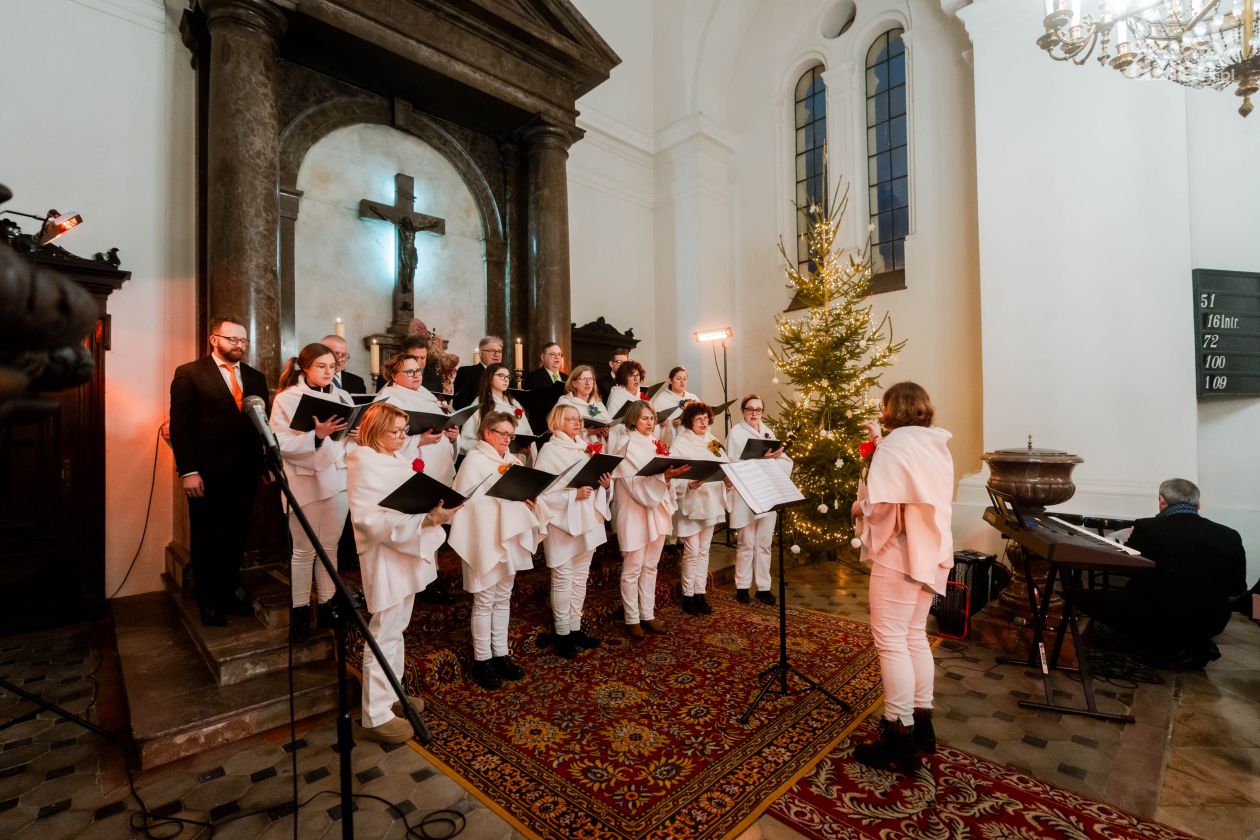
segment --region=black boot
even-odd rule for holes
[[[289,635],[290,642],[297,644],[304,642],[309,638],[311,631],[311,610],[309,606],[291,607]]]
[[[554,642],[554,648],[557,655],[565,659],[571,660],[577,658],[577,651],[575,641],[571,632],[564,634],[556,634],[553,636]]]
[[[575,631],[571,631],[569,635],[577,647],[587,649],[594,649],[599,647],[601,643],[600,639],[588,635],[580,629]]]
[[[933,713],[931,708],[915,708],[913,712],[914,724],[914,738],[920,752],[924,754],[936,754],[936,738],[933,723]]]
[[[321,629],[334,629],[339,621],[339,615],[337,609],[334,605],[334,601],[331,600],[320,604],[319,603],[316,618],[317,627]]]
[[[749,590],[746,588],[744,589],[737,589],[736,594],[736,599],[738,603],[745,604],[749,604],[750,602]]]
[[[698,610],[695,603],[695,597],[690,595],[682,595],[681,607],[686,614],[693,615],[697,614]]]
[[[712,613],[712,607],[707,601],[706,595],[702,593],[694,596],[694,603],[699,614],[707,615]]]
[[[921,761],[918,747],[915,741],[914,725],[906,726],[899,721],[882,719],[878,740],[857,745],[853,754],[855,759],[865,765],[881,769],[897,770],[909,774],[914,772],[919,768]]]

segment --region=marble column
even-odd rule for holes
[[[206,296],[209,317],[227,313],[243,319],[252,341],[246,361],[264,372],[271,383],[278,379],[279,349],[279,285],[277,275],[277,218],[278,141],[275,56],[278,41],[287,26],[284,14],[268,0],[200,0],[210,36],[209,91],[206,146],[207,261]]]
[[[528,156],[528,219],[529,331],[526,370],[539,366],[538,356],[545,341],[555,340],[562,346],[568,368],[571,357],[571,333],[567,182],[567,148],[581,136],[579,129],[544,122],[531,127],[522,134]]]

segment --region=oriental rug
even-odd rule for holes
[[[850,758],[855,743],[875,736],[875,721],[866,721],[854,736],[836,747],[771,807],[767,813],[806,837],[821,840],[1041,840],[1192,840],[1194,836],[1156,822],[1148,821],[1088,797],[1017,772],[1010,768],[941,743],[913,778],[867,768]]]
[[[670,604],[656,613],[669,626],[669,635],[632,643],[621,634],[616,621],[593,628],[605,639],[603,646],[569,662],[554,655],[535,638],[513,648],[516,660],[527,670],[527,678],[490,693],[466,679],[434,678],[443,668],[428,660],[422,634],[408,634],[408,685],[423,682],[431,744],[414,747],[528,837],[568,838],[722,838],[737,835],[868,714],[882,697],[877,659],[867,625],[810,611],[789,610],[789,646],[794,664],[853,707],[847,712],[792,677],[787,697],[771,689],[745,726],[738,721],[762,683],[757,675],[778,657],[778,608],[740,604],[720,593],[710,593],[713,615],[687,616]],[[423,669],[430,674],[421,682],[411,672]]]

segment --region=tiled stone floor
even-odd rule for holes
[[[1224,657],[1200,673],[1156,672],[1162,683],[1102,684],[1103,703],[1132,703],[1139,723],[1124,725],[1020,709],[1017,699],[1040,692],[1040,682],[1022,668],[997,664],[992,651],[948,640],[937,649],[938,735],[966,749],[1213,840],[1260,840],[1260,629],[1238,617],[1219,641]],[[327,717],[302,724],[294,743],[286,730],[262,735],[137,775],[134,786],[151,811],[215,824],[218,839],[292,837],[292,817],[278,809],[291,795],[291,760],[296,754],[301,838],[340,837],[334,719]],[[0,730],[0,838],[139,838],[130,823],[136,810],[120,751],[83,729],[45,712]],[[354,751],[355,790],[395,804],[406,816],[401,818],[380,801],[359,797],[355,817],[359,837],[402,838],[405,825],[444,808],[458,812],[466,822],[460,837],[502,840],[521,836],[503,820],[408,747],[386,749],[360,740]],[[118,673],[105,626],[72,628],[0,640],[0,676],[79,714],[87,710],[108,729],[126,725]],[[789,571],[791,604],[858,618],[867,616],[866,575],[838,563],[821,563]],[[744,834],[744,840],[786,840],[798,835],[765,816]],[[0,722],[31,712],[32,705],[0,688]],[[192,824],[181,837],[206,836],[208,829]],[[450,825],[437,825],[434,834],[448,835]],[[1062,676],[1058,687],[1068,691],[1075,687]],[[685,619],[677,613],[666,618],[677,626]]]

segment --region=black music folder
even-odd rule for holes
[[[737,402],[739,398],[734,398],[716,406],[711,406],[711,409],[716,417],[720,416],[728,410],[733,405]]]
[[[583,487],[598,487],[600,477],[606,473],[612,473],[625,458],[621,456],[602,454],[592,455],[587,462],[566,486],[575,489]]]
[[[680,410],[680,406],[673,406],[660,410],[657,414],[657,425],[663,425],[670,420],[671,417]]]
[[[291,420],[290,428],[296,431],[303,432],[313,431],[315,424],[315,420],[325,421],[334,416],[347,421],[354,410],[353,406],[343,404],[339,402],[309,394],[303,394]]]
[[[662,381],[649,386],[641,388],[641,395],[645,393],[644,400],[649,401],[667,384],[667,381]]]
[[[520,453],[528,450],[529,446],[536,444],[540,446],[550,439],[553,434],[549,431],[540,435],[516,434],[514,438],[509,445],[509,451],[514,454]]]
[[[740,460],[746,460],[759,459],[764,457],[769,453],[782,448],[783,444],[779,441],[774,439],[750,438],[745,445]]]
[[[408,434],[414,435],[429,431],[440,432],[452,427],[459,428],[477,411],[477,405],[472,405],[450,415],[433,412],[409,411],[410,421],[408,428]]]
[[[609,428],[611,424],[608,420],[602,420],[588,415],[583,417],[583,424],[585,429],[596,429]]]
[[[370,404],[376,400],[377,395],[373,394],[350,394],[351,398],[355,405],[365,405]]]
[[[510,468],[487,490],[485,495],[507,501],[532,501],[548,488],[556,478],[555,474],[518,465]]]
[[[465,497],[441,482],[421,472],[417,472],[378,503],[383,507],[387,507],[408,514],[425,514],[437,507],[441,501],[448,510],[457,507],[466,501]]]
[[[650,461],[635,475],[642,477],[646,477],[662,474],[668,469],[680,466],[690,466],[691,469],[677,477],[680,480],[692,480],[707,481],[723,479],[722,462],[699,459],[690,459],[670,456],[666,457],[657,456]]]

